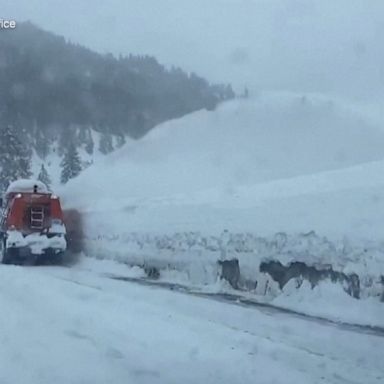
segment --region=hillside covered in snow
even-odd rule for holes
[[[154,56],[128,54],[123,55],[101,54],[69,41],[64,37],[42,29],[30,22],[20,22],[13,31],[1,29],[0,40],[0,137],[2,157],[0,161],[0,191],[4,192],[8,183],[19,177],[30,177],[33,173],[36,177],[42,164],[55,183],[63,167],[60,163],[66,154],[73,161],[73,153],[78,150],[79,162],[70,168],[85,169],[99,153],[106,154],[120,147],[128,140],[140,138],[155,126],[165,121],[202,109],[214,109],[220,102],[236,97],[229,84],[211,84],[205,79],[192,72],[186,72],[176,66],[166,67],[158,62]],[[68,176],[61,178],[63,183],[80,172]],[[15,163],[22,157],[20,164]]]
[[[114,222],[103,221],[112,233],[123,231],[166,232],[189,231],[253,231],[263,234],[284,231],[294,232],[314,230],[326,235],[376,237],[380,234],[383,177],[384,133],[375,121],[331,100],[318,97],[267,95],[259,99],[229,102],[212,112],[200,111],[184,118],[171,121],[159,126],[139,142],[131,142],[109,156],[100,159],[80,177],[74,180],[63,191],[69,203],[91,214],[113,211]],[[94,225],[103,231],[102,222]]]
[[[331,267],[333,278],[343,284],[358,277],[358,298],[384,298],[383,220],[384,202],[384,133],[375,119],[356,108],[325,97],[307,95],[267,94],[256,99],[228,102],[212,112],[201,111],[161,125],[140,141],[129,143],[114,153],[98,161],[60,191],[64,204],[81,211],[84,215],[87,253],[95,257],[113,259],[130,265],[153,266],[163,271],[164,278],[200,286],[216,284],[218,260],[239,259],[239,274],[234,285],[277,300],[283,306],[280,288],[259,269],[265,260],[276,260],[286,266],[295,261],[324,271],[325,277]],[[315,307],[336,288],[326,287],[319,291],[304,290],[300,298],[288,300],[289,308],[304,308],[308,312],[325,315]],[[377,324],[376,306],[367,305],[366,316],[372,324]],[[296,276],[301,282],[287,284],[282,293],[294,284],[300,286],[307,273],[305,268]],[[361,307],[353,301],[350,315],[357,321]],[[342,315],[342,305],[336,305],[340,310],[328,310],[337,318]],[[316,300],[306,298],[318,295]]]

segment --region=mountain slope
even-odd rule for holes
[[[214,109],[221,101],[233,98],[234,94],[230,85],[212,84],[193,73],[187,73],[176,67],[165,68],[154,57],[130,55],[126,57],[99,54],[81,46],[66,41],[64,37],[42,30],[29,22],[21,23],[13,31],[3,30],[0,36],[0,139],[7,148],[10,135],[12,140],[22,142],[25,147],[20,155],[35,153],[33,168],[39,168],[42,162],[54,172],[53,179],[59,179],[60,168],[48,165],[61,161],[56,159],[57,155],[61,158],[72,144],[85,154],[81,160],[88,162],[97,156],[98,148],[104,155],[122,146],[129,138],[137,139],[162,122],[202,109]],[[12,173],[17,174],[19,170],[15,169],[5,174],[7,166],[0,167],[0,175],[5,186],[12,180]],[[6,157],[15,157],[12,153],[2,150]]]
[[[164,280],[221,291],[215,284],[226,272],[232,287],[250,291],[257,300],[276,300],[276,305],[322,316],[361,322],[365,313],[372,325],[381,319],[379,300],[384,300],[383,226],[384,198],[384,133],[368,118],[330,100],[310,97],[281,98],[277,95],[256,100],[229,102],[213,112],[201,112],[170,122],[154,130],[141,141],[129,144],[91,167],[61,191],[65,205],[79,209],[84,216],[87,254],[99,258],[111,258],[130,265],[156,268]],[[283,267],[282,277],[289,275],[289,282],[282,287],[261,266],[273,268],[274,262]],[[347,296],[346,281],[357,281],[359,303]],[[289,269],[293,261],[302,268],[296,277]],[[331,280],[330,269],[341,279]],[[238,260],[238,270],[232,265]]]
[[[251,101],[239,101],[228,103],[214,112],[199,112],[181,119],[168,122],[154,130],[141,141],[131,143],[91,167],[79,178],[74,180],[63,191],[68,203],[86,210],[100,212],[113,210],[121,220],[92,224],[100,231],[108,231],[109,224],[114,231],[143,231],[166,232],[189,230],[215,232],[224,230],[272,232],[317,230],[330,234],[355,234],[364,230],[367,237],[380,218],[382,177],[384,146],[384,133],[361,115],[355,115],[330,101],[298,97],[288,99],[277,97]],[[365,203],[357,211],[357,205],[360,201]],[[342,213],[335,217],[334,211]],[[99,223],[93,216],[93,223]]]

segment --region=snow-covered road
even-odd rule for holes
[[[282,314],[267,314],[253,308],[245,308],[211,300],[109,279],[93,270],[79,268],[45,267],[28,268],[0,265],[0,384],[39,383],[167,383],[296,383],[384,383],[384,337],[359,333]]]

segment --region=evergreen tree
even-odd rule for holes
[[[116,148],[121,148],[126,142],[124,134],[119,134],[116,138]]]
[[[45,159],[49,153],[49,144],[47,139],[42,131],[43,130],[37,130],[36,134],[35,143],[35,149],[40,158]]]
[[[60,132],[58,138],[57,150],[57,154],[62,157],[65,153],[67,149],[68,142],[72,142],[74,141],[72,136],[70,132],[69,133],[68,128],[64,129],[66,130],[62,129]]]
[[[46,169],[44,165],[45,164],[42,164],[40,170],[38,177],[38,180],[42,182],[50,189],[51,184],[51,180],[47,170]]]
[[[107,133],[102,133],[100,138],[99,147],[100,152],[104,154],[107,154],[113,151],[113,145],[112,138],[111,134]]]
[[[64,155],[63,159],[61,163],[62,168],[61,177],[61,183],[64,184],[69,180],[79,175],[82,169],[80,157],[75,145],[71,142],[66,151]]]
[[[92,136],[91,130],[89,129],[88,129],[86,141],[85,150],[89,155],[92,155],[94,150],[94,142]]]
[[[25,143],[24,143],[17,137],[15,127],[8,125],[0,126],[0,190],[3,191],[7,188],[10,182],[22,178],[29,178],[32,174],[30,168],[31,152]]]
[[[0,110],[2,115],[0,121],[5,124],[11,124],[18,127],[18,135],[23,138],[23,142],[28,138],[30,147],[35,149],[42,159],[52,150],[63,156],[71,140],[77,147],[82,146],[90,155],[99,143],[93,143],[88,134],[90,126],[106,136],[101,139],[101,152],[108,153],[121,144],[120,138],[113,142],[110,134],[117,136],[122,132],[125,137],[140,138],[159,123],[205,108],[213,110],[219,102],[235,96],[231,87],[223,84],[212,84],[195,74],[189,74],[178,68],[166,68],[153,57],[142,55],[121,56],[117,59],[111,55],[101,55],[81,46],[66,41],[64,37],[54,35],[28,23],[20,23],[12,34],[0,33]],[[28,128],[24,136],[20,127]]]
[[[87,142],[87,129],[85,127],[81,127],[81,125],[78,130],[77,137],[78,142],[80,145],[88,143]]]
[[[60,132],[58,139],[57,151],[59,155],[59,156],[63,156],[67,151],[72,144],[76,147],[78,146],[78,138],[76,134],[75,128],[71,125],[67,125],[67,126],[63,128]]]

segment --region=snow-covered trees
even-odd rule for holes
[[[13,124],[20,124],[26,129],[30,147],[43,159],[54,149],[61,157],[68,142],[68,131],[75,129],[77,148],[86,146],[87,153],[92,154],[93,148],[92,137],[89,136],[89,129],[115,137],[123,133],[125,137],[140,138],[152,128],[160,123],[204,108],[213,109],[219,102],[235,97],[231,87],[224,84],[212,84],[197,75],[186,72],[179,68],[170,68],[162,66],[154,57],[138,55],[121,56],[117,59],[112,55],[101,55],[79,45],[66,42],[65,38],[42,30],[30,23],[20,22],[12,34],[0,33],[1,63],[0,79],[1,121]],[[106,153],[111,149],[108,139]],[[97,150],[98,143],[94,143]]]
[[[64,155],[63,159],[61,163],[62,168],[61,175],[61,183],[65,184],[71,179],[79,175],[82,169],[80,157],[75,145],[72,143],[70,143]]]
[[[107,154],[113,151],[113,146],[112,135],[108,133],[102,133],[100,138],[99,147],[100,152],[104,154]]]
[[[47,170],[46,169],[44,165],[45,164],[42,164],[40,170],[38,177],[38,180],[42,182],[50,189],[51,184],[51,180]]]
[[[30,164],[31,156],[31,152],[25,143],[18,137],[16,128],[10,125],[0,125],[0,191],[4,191],[11,181],[21,178],[27,178],[31,176]]]
[[[121,148],[126,142],[126,140],[124,134],[121,134],[116,137],[116,148]]]
[[[87,140],[87,142],[85,146],[85,151],[90,155],[92,155],[94,150],[94,144],[93,139],[91,135],[90,134]]]
[[[80,146],[84,146],[85,151],[90,155],[92,155],[94,150],[94,143],[92,135],[91,128],[89,127],[80,127],[80,129],[77,138],[78,143]]]
[[[124,145],[126,138],[140,138],[159,123],[205,108],[212,109],[220,102],[235,97],[230,87],[222,84],[212,85],[195,74],[190,74],[178,68],[166,68],[153,57],[132,55],[116,58],[111,55],[101,55],[75,44],[67,43],[64,37],[52,35],[27,22],[19,24],[12,34],[0,34],[1,57],[0,88],[0,124],[9,125],[17,128],[17,137],[21,137],[24,148],[20,151],[19,166],[15,163],[13,154],[8,151],[7,140],[0,139],[4,149],[0,153],[1,160],[0,171],[2,175],[0,189],[11,179],[30,176],[28,163],[32,152],[40,157],[39,162],[47,163],[51,155],[66,156],[63,182],[79,172],[79,162],[73,167],[68,164],[73,148],[68,149],[70,141],[86,157],[92,158],[93,153],[99,150],[105,155]],[[22,173],[14,173],[15,167]],[[47,55],[48,51],[56,54]],[[100,141],[95,139],[100,135]]]
[[[39,156],[40,158],[45,159],[49,153],[50,148],[49,147],[49,142],[45,132],[43,130],[39,129],[35,129],[34,140],[34,147],[36,152]]]

